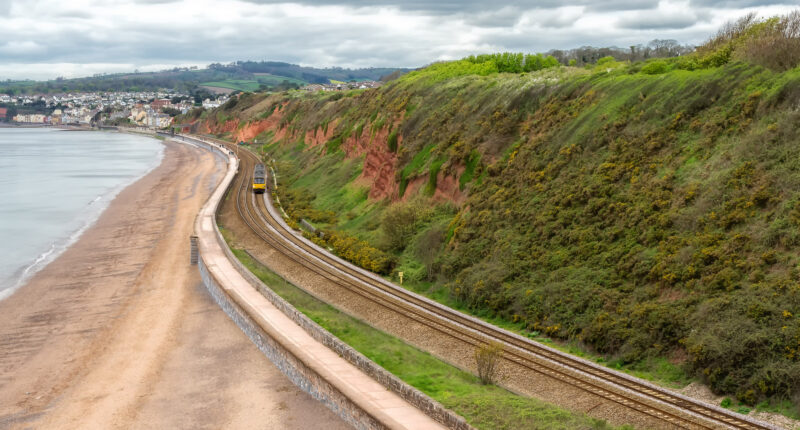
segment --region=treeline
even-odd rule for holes
[[[586,46],[569,50],[548,50],[547,55],[556,59],[560,64],[567,65],[584,66],[590,64],[596,64],[601,58],[612,57],[617,61],[628,61],[632,62],[643,61],[654,58],[668,58],[681,56],[694,52],[695,47],[691,45],[681,45],[678,41],[671,39],[655,39],[646,44],[631,45],[628,49],[616,47],[596,47]]]
[[[586,46],[570,50],[552,50],[546,53],[564,65],[583,66],[593,64],[606,57],[612,57],[617,61],[628,61],[633,63],[657,59],[665,59],[684,57],[683,61],[673,62],[674,68],[693,70],[700,68],[718,67],[732,61],[745,61],[780,71],[792,69],[800,63],[800,11],[794,11],[788,14],[759,20],[754,12],[728,23],[706,42],[698,47],[683,45],[672,39],[655,39],[644,45],[633,45],[627,49],[615,47],[598,48]]]
[[[729,22],[713,37],[690,54],[671,59],[661,59],[633,65],[631,70],[649,74],[662,74],[674,69],[693,70],[713,68],[739,61],[757,65],[780,72],[792,69],[800,65],[800,10],[789,14],[765,19],[757,19],[755,14],[751,13],[735,21]]]
[[[596,64],[604,58],[612,58],[617,61],[637,62],[652,59],[677,57],[689,54],[695,51],[695,47],[690,45],[681,45],[675,40],[670,40],[655,39],[645,45],[640,44],[631,46],[627,49],[615,47],[596,47],[586,46],[569,50],[551,50],[544,54],[528,54],[507,52],[490,54],[472,55],[464,59],[474,64],[491,63],[497,68],[497,72],[506,73],[520,73],[540,70],[561,65],[577,66],[579,67]]]
[[[139,73],[104,75],[83,78],[69,79],[60,78],[48,81],[12,81],[0,82],[0,93],[10,95],[51,94],[77,92],[116,92],[127,91],[131,92],[152,91],[162,89],[171,89],[182,92],[190,92],[197,87],[198,82],[220,78],[219,73],[200,72],[170,72]],[[229,78],[225,76],[221,79]]]
[[[758,19],[755,13],[751,13],[735,21],[726,24],[721,30],[704,45],[698,48],[698,52],[706,56],[716,55],[726,62],[733,60],[743,60],[776,70],[782,71],[791,69],[800,64],[800,11],[796,10],[786,15],[774,17],[767,19]]]
[[[565,65],[581,67],[611,61],[622,61],[635,62],[648,59],[678,57],[694,52],[694,47],[681,45],[675,40],[654,40],[646,45],[631,46],[629,51],[613,47],[600,48],[583,47],[567,51],[552,50],[545,54],[529,54],[508,52],[467,56],[463,60],[435,63],[425,68],[413,72],[407,77],[412,79],[424,77],[436,81],[452,78],[457,76],[474,75],[485,76],[497,73],[526,73]],[[657,72],[665,71],[670,68],[666,64],[656,66]],[[682,67],[692,70],[703,67],[696,65],[692,67]]]

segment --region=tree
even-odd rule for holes
[[[162,112],[173,117],[174,117],[181,114],[181,111],[175,108],[167,107],[165,107],[161,109]]]

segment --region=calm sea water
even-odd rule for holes
[[[117,193],[157,166],[163,157],[163,146],[159,141],[147,137],[108,132],[68,131],[45,129],[0,128],[0,299],[7,297],[33,274],[55,258],[78,238],[100,215]]]

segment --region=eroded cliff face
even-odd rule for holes
[[[206,133],[215,134],[231,134],[231,142],[247,141],[251,141],[259,135],[266,131],[270,130],[274,132],[274,139],[281,139],[285,137],[287,132],[286,127],[281,127],[281,123],[283,116],[281,111],[276,107],[268,118],[260,120],[249,121],[243,124],[239,118],[228,120],[221,124],[212,119],[208,119],[203,122],[200,130]]]
[[[313,130],[306,132],[304,141],[311,149],[321,145],[325,144],[333,138],[336,127],[339,121],[335,118],[326,128],[318,127]]]
[[[360,134],[351,136],[343,143],[342,148],[347,158],[353,158],[364,157],[362,172],[356,182],[369,188],[368,198],[375,200],[388,199],[395,200],[399,197],[399,189],[396,179],[398,158],[396,153],[389,150],[388,144],[389,128],[385,127],[381,128],[374,133],[370,131],[371,127],[365,126]],[[403,138],[398,136],[398,147]]]
[[[391,130],[400,126],[401,118],[389,124],[381,126],[373,131],[373,122],[366,122],[358,134],[352,133],[344,140],[339,148],[345,155],[346,159],[364,158],[361,175],[355,180],[355,184],[369,188],[368,197],[372,200],[404,201],[420,192],[429,179],[427,173],[410,179],[403,196],[400,196],[399,175],[399,158],[397,152],[389,149],[389,138]],[[319,151],[324,155],[329,149],[325,147],[319,148],[334,139],[340,119],[334,118],[324,127],[316,127],[311,130],[301,131],[292,127],[290,123],[284,121],[284,111],[276,107],[267,118],[253,120],[242,123],[237,117],[220,124],[210,119],[202,122],[198,131],[213,134],[229,134],[231,142],[250,141],[267,132],[273,133],[271,139],[288,145],[299,140],[301,135],[307,151]],[[461,166],[452,170],[452,175],[445,172],[439,172],[432,197],[436,202],[449,201],[459,206],[466,200],[467,194],[460,189],[458,178],[465,169]],[[403,136],[397,134],[397,149],[402,148]]]

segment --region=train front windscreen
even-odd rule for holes
[[[266,178],[264,166],[263,164],[257,164],[254,170],[254,177],[252,186],[254,193],[264,193],[266,188]]]

